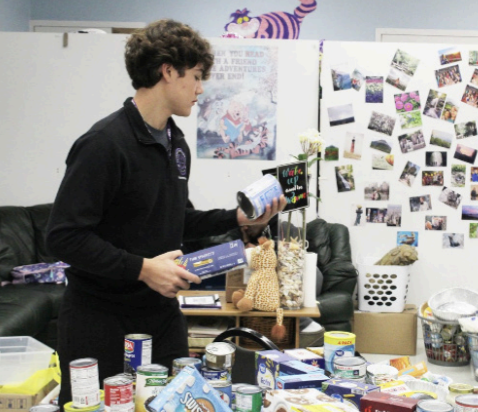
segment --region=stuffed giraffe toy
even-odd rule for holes
[[[265,237],[258,238],[259,245],[252,251],[251,264],[252,273],[247,285],[246,290],[240,290],[233,293],[232,298],[233,304],[241,311],[250,311],[254,309],[262,311],[277,311],[277,323],[273,327],[271,333],[273,339],[280,340],[284,338],[286,330],[283,324],[283,309],[280,308],[279,287],[279,283],[276,269],[277,263],[277,257],[274,248],[274,241]]]

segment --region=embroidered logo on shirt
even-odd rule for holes
[[[186,162],[186,156],[184,152],[181,148],[177,148],[175,151],[175,158],[179,173],[182,176],[186,176],[187,169]]]

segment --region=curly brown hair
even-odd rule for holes
[[[162,77],[161,68],[163,64],[171,64],[178,72],[180,76],[184,76],[186,70],[201,64],[203,72],[202,80],[208,80],[214,60],[210,43],[188,25],[169,19],[164,19],[152,23],[145,27],[133,33],[129,38],[126,45],[125,56],[126,68],[132,81],[132,85],[136,90],[140,88],[151,88],[160,81]]]

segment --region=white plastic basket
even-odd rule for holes
[[[410,276],[410,266],[382,266],[373,264],[380,258],[365,258],[362,262],[357,264],[359,273],[358,282],[358,306],[359,310],[371,312],[402,312],[405,307]]]

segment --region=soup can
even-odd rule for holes
[[[366,373],[366,361],[362,357],[356,356],[349,357],[339,357],[335,358],[333,363],[334,367],[333,372],[336,377],[340,377],[346,379],[356,379],[361,380],[365,379]]]
[[[98,361],[94,358],[82,358],[70,362],[69,366],[72,397],[72,405],[76,408],[80,408],[89,407],[100,404],[100,388],[98,370]]]
[[[416,408],[417,412],[453,412],[454,409],[453,406],[445,402],[436,400],[431,400],[425,399],[427,400],[422,400],[418,401],[417,406]]]
[[[211,386],[217,391],[223,401],[230,407],[231,407],[232,392],[232,388],[231,381],[229,380],[211,380],[207,382]]]
[[[236,347],[226,342],[213,342],[205,346],[206,366],[211,369],[218,370],[230,369],[234,364]]]
[[[124,372],[135,375],[138,366],[142,365],[151,364],[152,356],[152,336],[145,334],[129,334],[125,336],[124,345],[125,350],[124,363]]]
[[[149,412],[147,405],[163,390],[167,383],[168,373],[168,368],[159,364],[151,364],[149,365],[144,365],[138,366],[136,377],[135,411],[136,412]]]
[[[470,395],[461,395],[456,397],[455,400],[455,412],[478,412],[478,395],[472,394],[468,394]]]
[[[201,371],[202,363],[201,359],[192,357],[180,357],[182,358],[177,358],[173,360],[172,365],[172,376],[176,376],[183,368],[187,366],[191,366],[196,367],[196,368],[200,373]]]
[[[119,376],[112,376],[114,377],[107,378],[103,381],[105,396],[105,412],[134,412],[133,389],[133,381],[134,380]]]
[[[262,389],[258,386],[254,385],[241,385],[236,388],[236,412],[261,412],[263,401],[263,393]]]
[[[272,205],[273,198],[279,198],[283,193],[282,188],[278,180],[270,174],[266,174],[260,179],[237,193],[237,201],[240,208],[249,219],[254,219],[262,215],[265,211],[267,205]]]

